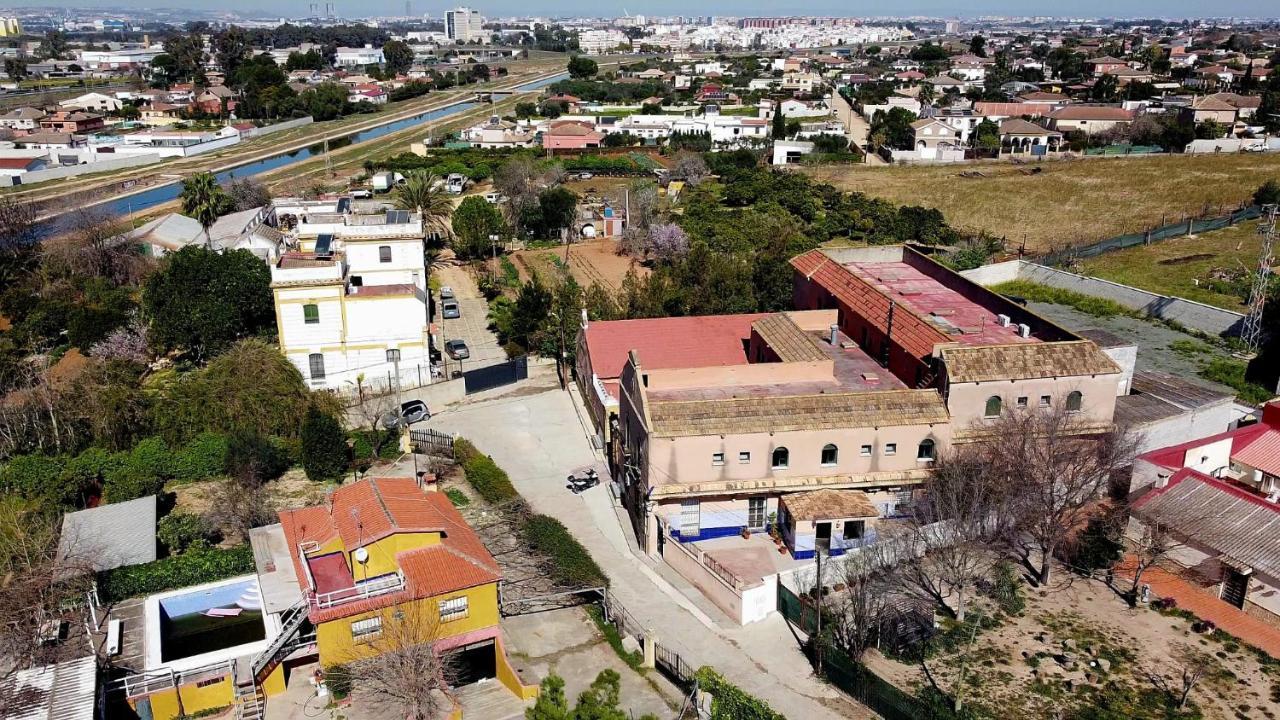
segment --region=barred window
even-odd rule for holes
[[[447,622],[468,617],[468,598],[464,596],[441,601],[438,603],[440,619],[441,622]]]
[[[353,641],[358,642],[369,642],[381,635],[382,621],[381,617],[373,617],[365,619],[351,622],[351,629]]]

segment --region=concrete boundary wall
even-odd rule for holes
[[[312,123],[314,119],[309,116],[261,127],[256,127],[245,136],[248,138],[255,138],[281,131],[304,126]]]
[[[1244,314],[1173,296],[1167,296],[1107,280],[1070,273],[1023,260],[1012,260],[961,272],[965,277],[981,285],[987,286],[1015,280],[1023,280],[1110,300],[1132,310],[1144,313],[1155,318],[1172,322],[1212,335],[1225,336],[1240,335]]]
[[[122,158],[68,166],[54,167],[28,172],[16,178],[4,176],[0,176],[0,187],[32,184],[57,179],[92,173],[96,173],[157,163],[162,159],[158,154],[141,154]]]

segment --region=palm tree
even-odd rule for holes
[[[439,249],[430,247],[429,240],[433,234],[443,238],[450,230],[449,224],[453,208],[452,200],[443,189],[443,184],[434,173],[426,171],[416,171],[409,174],[402,185],[397,188],[395,202],[399,208],[415,212],[420,215],[423,228],[424,279],[424,286],[429,289],[430,274],[432,267],[439,259]],[[431,302],[429,297],[427,303],[428,322],[431,321]]]
[[[180,196],[183,214],[198,221],[204,230],[206,241],[206,247],[211,249],[210,229],[220,216],[230,210],[232,205],[231,199],[219,184],[212,173],[202,172],[191,176],[184,180]]]

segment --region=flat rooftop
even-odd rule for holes
[[[722,385],[676,388],[649,388],[647,395],[651,402],[702,400],[718,400],[755,397],[762,398],[867,391],[902,390],[908,388],[904,383],[865,352],[851,338],[837,331],[835,345],[831,344],[827,333],[812,331],[807,334],[818,340],[816,344],[833,363],[833,372],[830,381],[803,380],[789,382],[781,372],[786,363],[763,363],[779,366],[779,382],[766,384]]]
[[[1041,342],[1035,335],[1024,338],[1019,335],[1017,324],[1001,327],[997,313],[908,263],[900,261],[852,261],[842,263],[843,267],[887,297],[915,312],[954,341],[964,345],[996,345]]]

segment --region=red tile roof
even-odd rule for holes
[[[25,169],[29,167],[40,158],[24,158],[12,157],[10,158],[0,158],[0,169]]]
[[[310,612],[312,622],[324,622],[411,600],[426,598],[501,580],[498,564],[445,495],[420,489],[413,478],[370,478],[335,490],[327,505],[280,511],[280,518],[300,582],[307,577],[298,545],[311,542],[322,544],[339,538],[346,552],[399,532],[439,532],[442,536],[440,543],[397,553],[396,560],[405,579],[405,589],[327,608],[313,606]],[[344,582],[350,575],[344,556],[332,554],[305,559],[320,593],[344,589],[330,586]]]
[[[1056,120],[1113,121],[1125,121],[1132,120],[1134,116],[1132,112],[1118,106],[1067,105],[1051,113],[1050,117]]]
[[[1280,476],[1280,429],[1269,426],[1263,426],[1269,429],[1265,432],[1259,433],[1246,440],[1242,439],[1233,443],[1232,454],[1232,459],[1272,475]]]
[[[630,350],[637,350],[641,366],[651,369],[707,367],[739,365],[749,362],[743,345],[751,336],[751,325],[767,314],[753,314],[683,317],[593,322],[588,324],[585,336],[592,372],[603,380],[619,378]]]
[[[1139,456],[1143,460],[1171,469],[1176,469],[1184,466],[1187,451],[1227,439],[1231,440],[1230,458],[1274,475],[1280,475],[1280,420],[1276,420],[1279,414],[1268,406],[1264,411],[1263,422],[1171,446],[1150,451]]]

